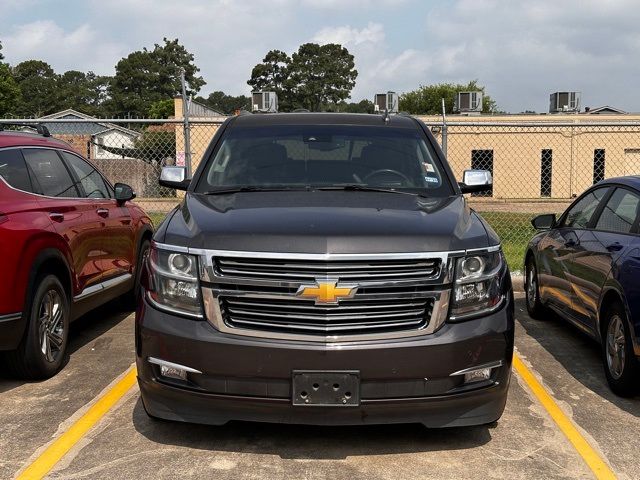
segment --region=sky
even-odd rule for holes
[[[176,38],[195,56],[195,62],[207,83],[200,92],[206,96],[217,89],[235,95],[250,93],[247,83],[251,70],[271,48],[293,53],[303,42],[341,43],[354,55],[358,75],[351,99],[357,101],[391,89],[400,93],[425,85],[441,82],[465,83],[476,78],[503,111],[516,113],[528,110],[547,112],[550,93],[557,91],[581,91],[583,107],[609,105],[628,111],[640,112],[640,10],[637,0],[210,0],[0,0],[0,36],[6,61],[15,64],[28,59],[41,59],[51,64],[58,73],[72,69],[112,75],[117,61],[131,52],[162,42],[163,37]]]

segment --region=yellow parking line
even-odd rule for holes
[[[616,479],[615,475],[607,464],[582,435],[577,429],[573,423],[564,413],[553,398],[535,377],[529,368],[525,365],[517,354],[514,354],[513,365],[518,374],[527,384],[536,397],[587,464],[597,479]]]
[[[42,452],[16,479],[22,480],[27,479],[42,479],[85,434],[128,392],[135,382],[137,373],[134,366],[122,378],[101,397],[68,429]]]

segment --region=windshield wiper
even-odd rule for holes
[[[330,191],[333,190],[356,191],[375,192],[390,193],[407,195],[416,196],[424,196],[421,194],[417,193],[398,190],[390,188],[375,187],[359,184],[337,184],[337,185],[318,187],[314,188],[317,190],[326,190]]]
[[[230,187],[220,188],[208,191],[202,192],[196,192],[206,195],[226,194],[230,193],[251,192],[268,192],[285,191],[289,191],[296,190],[295,188],[287,187],[273,187],[251,186],[240,186],[236,187]]]

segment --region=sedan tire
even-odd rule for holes
[[[547,308],[540,302],[539,284],[536,264],[534,259],[532,256],[527,259],[525,274],[525,283],[524,287],[525,293],[527,311],[530,317],[540,320],[545,318],[548,313]]]
[[[603,326],[602,349],[604,368],[606,377],[612,391],[618,395],[624,397],[633,396],[640,392],[640,367],[638,359],[635,355],[629,331],[626,314],[623,307],[619,304],[614,304],[605,313]]]

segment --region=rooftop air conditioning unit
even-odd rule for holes
[[[472,91],[468,92],[458,92],[454,100],[454,107],[453,111],[456,113],[467,114],[478,114],[482,112],[483,102],[483,92],[479,91]]]
[[[555,92],[550,95],[550,102],[549,113],[576,113],[580,111],[581,92]]]
[[[252,112],[271,113],[276,113],[278,110],[278,101],[276,92],[263,91],[258,92],[252,92]]]
[[[376,94],[374,100],[374,111],[379,112],[398,113],[398,93],[390,91],[389,92]]]

